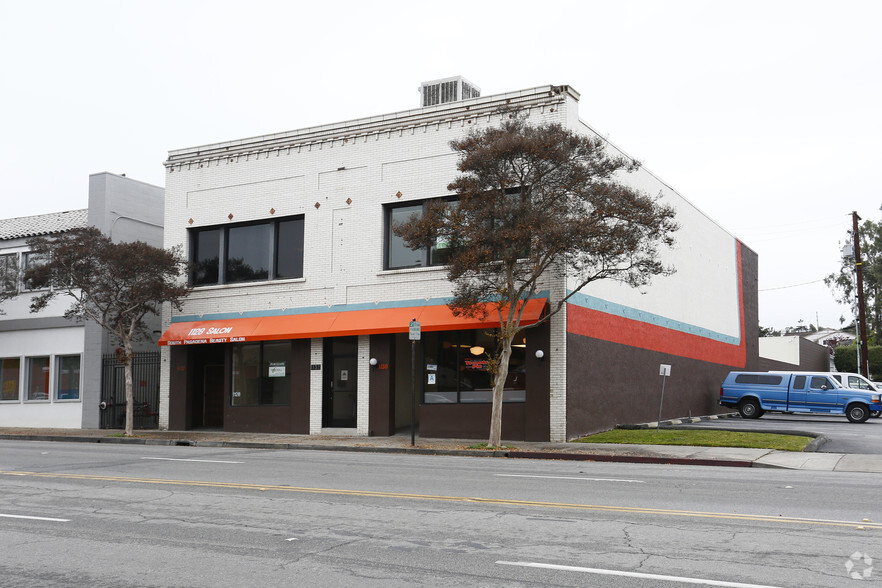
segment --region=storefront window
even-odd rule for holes
[[[257,343],[233,344],[232,353],[233,357],[232,368],[232,406],[287,405],[290,400],[290,385],[291,347],[289,342],[263,342]]]
[[[263,343],[263,352],[262,369],[264,377],[261,390],[261,404],[284,405],[289,404],[291,378],[290,373],[291,344],[287,342],[273,343]]]
[[[492,379],[489,370],[491,357],[495,350],[495,340],[490,334],[479,330],[424,333],[423,340],[425,363],[424,402],[428,404],[441,403],[492,403]],[[504,388],[503,402],[524,402],[526,386],[525,356],[526,340],[520,337],[513,345],[508,374]]]
[[[0,391],[0,400],[5,401],[19,401],[19,390],[20,362],[20,358],[5,358],[0,361]]]
[[[49,357],[32,357],[27,359],[27,400],[49,400],[49,385],[50,381],[49,372]]]
[[[56,400],[78,400],[80,397],[80,355],[72,356],[56,356]]]

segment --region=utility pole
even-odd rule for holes
[[[859,370],[860,374],[869,379],[868,366],[868,356],[864,294],[863,287],[862,262],[860,252],[859,220],[861,219],[855,210],[852,214],[853,220],[853,229],[854,251],[856,273],[857,289],[858,313],[858,332],[860,352],[859,363]]]

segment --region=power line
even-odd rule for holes
[[[759,292],[764,292],[769,291],[786,289],[803,286],[825,281],[822,279],[819,279],[806,282],[784,286],[770,288],[760,289]]]

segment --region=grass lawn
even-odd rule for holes
[[[717,430],[686,430],[662,429],[658,431],[654,429],[616,429],[574,440],[583,443],[607,443],[673,445],[720,447],[759,448],[790,451],[802,451],[813,438],[804,436],[758,433],[751,433]]]

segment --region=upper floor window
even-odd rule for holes
[[[430,248],[410,249],[402,237],[395,235],[392,227],[422,216],[427,200],[417,203],[410,203],[394,206],[388,206],[385,210],[385,224],[386,244],[385,269],[398,269],[418,267],[438,266],[446,264],[448,257],[448,243],[440,239]],[[455,206],[456,201],[448,200],[448,206]]]
[[[24,252],[22,255],[22,265],[23,273],[41,264],[45,263],[43,254],[41,254],[30,252]],[[34,289],[33,285],[27,281],[23,281],[22,285],[24,290],[29,291]]]
[[[18,277],[19,273],[18,268],[18,253],[0,255],[0,292],[9,292],[16,291],[18,287]]]
[[[302,216],[253,223],[192,229],[190,239],[191,283],[196,286],[303,277],[304,220]]]
[[[26,271],[44,262],[44,257],[40,254],[29,252],[24,252],[20,253],[10,253],[0,255],[0,292],[22,292],[34,290],[32,284],[24,281],[24,275]]]

